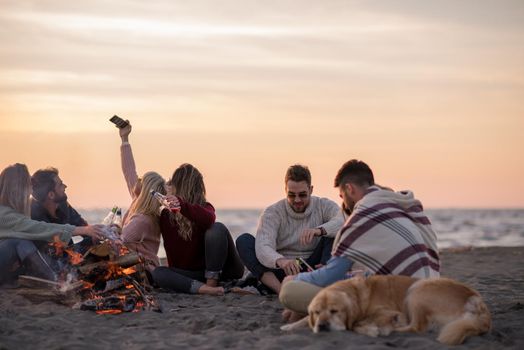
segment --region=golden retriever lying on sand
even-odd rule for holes
[[[447,278],[417,279],[404,276],[389,276],[357,277],[335,283],[319,292],[310,303],[308,309],[309,316],[293,324],[283,326],[282,330],[292,330],[308,324],[314,332],[334,330],[353,330],[358,333],[374,337],[389,334],[393,331],[406,332],[425,332],[430,325],[441,328],[437,341],[448,345],[461,344],[466,337],[487,332],[491,326],[491,317],[488,309],[477,292],[463,284]]]

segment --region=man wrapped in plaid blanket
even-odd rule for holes
[[[413,193],[409,191],[395,192],[375,186],[370,186],[365,192],[364,196],[356,204],[351,215],[335,239],[332,256],[345,256],[354,262],[353,270],[364,270],[376,274],[388,274],[403,275],[421,278],[439,277],[439,258],[436,243],[436,235],[432,228],[430,221],[424,214],[422,204],[414,198]]]

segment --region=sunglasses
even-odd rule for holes
[[[293,193],[288,193],[287,196],[288,198],[293,199],[297,197],[297,196],[302,199],[304,199],[308,197],[310,195],[307,193],[301,193],[297,194]]]

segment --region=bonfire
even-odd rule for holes
[[[146,277],[144,261],[136,252],[129,251],[118,239],[108,238],[93,245],[83,254],[66,246],[56,237],[51,246],[50,250],[58,263],[60,270],[57,282],[29,276],[20,276],[20,293],[35,302],[51,300],[70,306],[75,309],[95,311],[100,314],[118,314],[124,312],[137,312],[143,310],[161,311],[158,304],[152,295],[148,292],[151,288]]]

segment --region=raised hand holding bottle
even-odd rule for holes
[[[157,191],[151,190],[151,195],[157,199],[161,204],[173,212],[179,212],[181,208],[180,209],[180,204],[177,197],[171,195],[167,196],[163,195]]]

